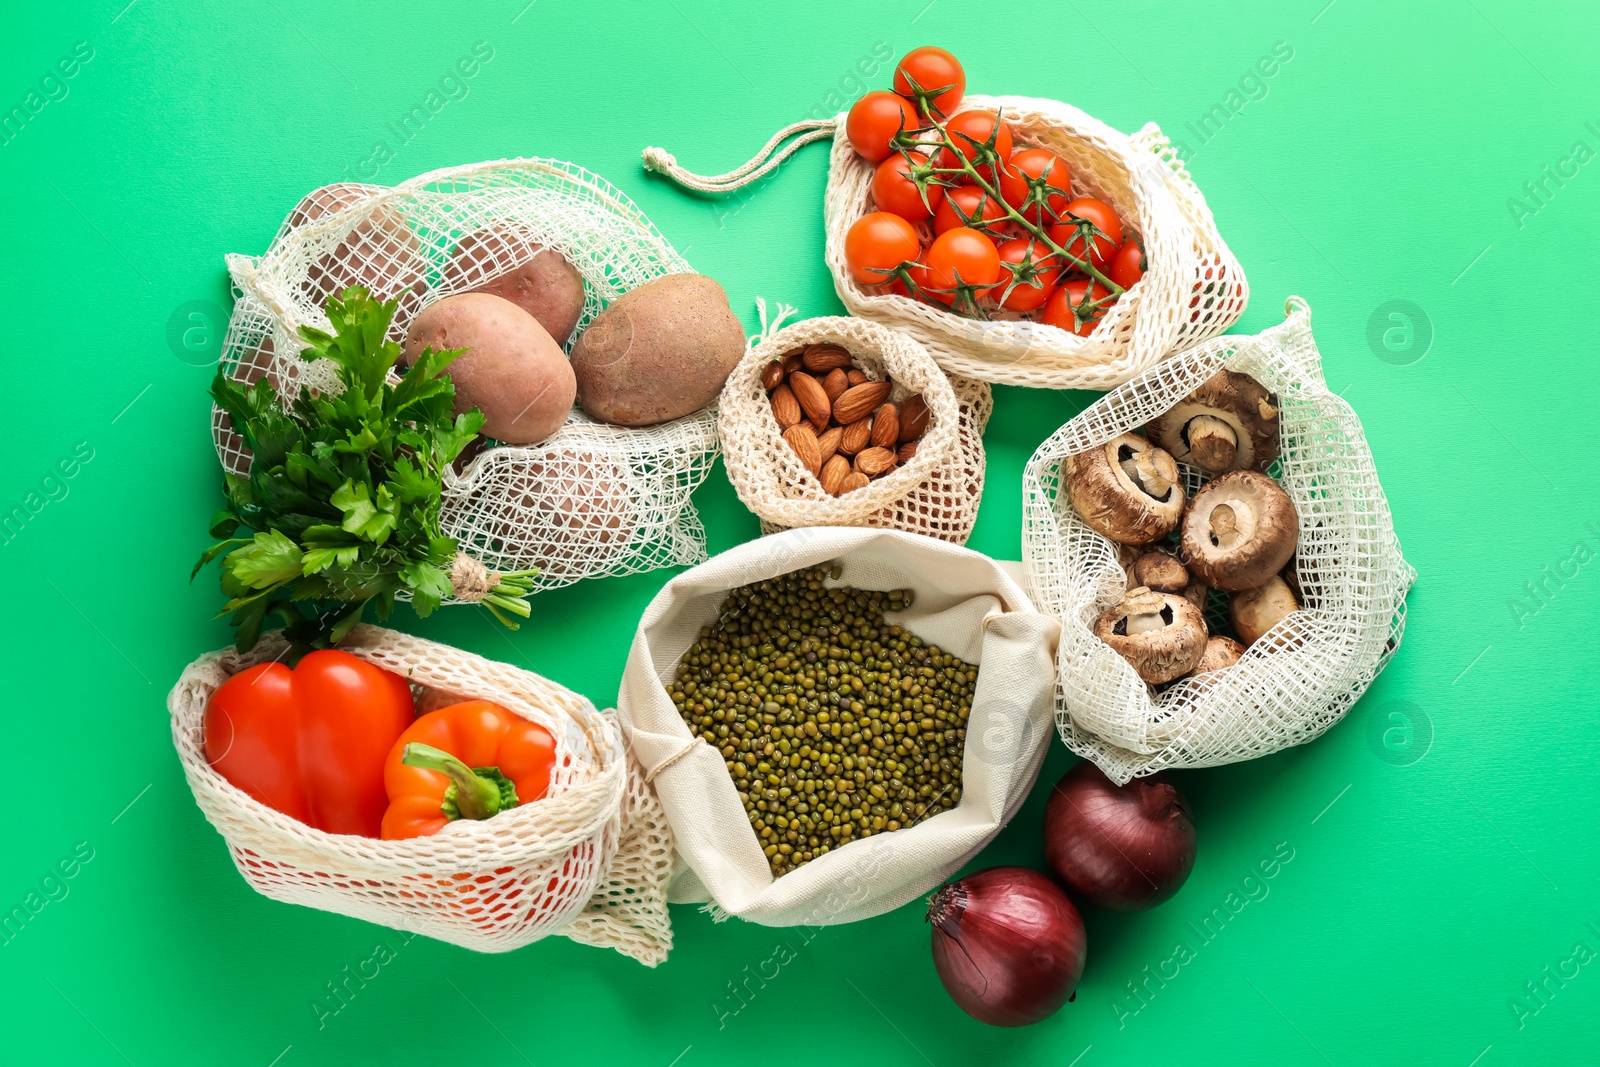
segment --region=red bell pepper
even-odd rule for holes
[[[556,741],[547,729],[487,700],[472,700],[436,710],[420,717],[393,743],[384,765],[383,780],[390,802],[382,821],[382,838],[394,839],[433,835],[456,818],[483,819],[546,795],[556,761]]]
[[[277,662],[252,666],[225,681],[211,697],[204,719],[204,741],[208,761],[225,778],[258,801],[308,825],[329,833],[379,837],[388,801],[383,786],[385,754],[416,718],[412,694],[406,679],[340,650],[318,650],[305,655],[293,670]]]

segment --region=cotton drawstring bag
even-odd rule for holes
[[[892,530],[810,527],[769,535],[727,551],[669,581],[648,606],[639,625],[624,673],[618,706],[630,746],[665,809],[680,861],[669,899],[680,902],[710,902],[713,913],[773,926],[822,925],[874,917],[926,894],[978,853],[1017,811],[1030,790],[1048,745],[1058,621],[1035,611],[1021,586],[1004,567],[983,555],[931,538]],[[775,879],[721,753],[688,730],[664,687],[703,626],[715,621],[728,590],[829,561],[842,565],[839,583],[865,589],[913,589],[912,607],[888,618],[923,639],[980,668],[965,741],[961,800],[955,807],[905,828],[851,841]]]
[[[726,468],[742,503],[762,520],[763,533],[799,526],[861,526],[906,530],[963,545],[976,520],[985,467],[982,434],[993,405],[986,383],[949,379],[918,341],[868,320],[821,316],[782,327],[782,319],[794,310],[783,305],[769,324],[764,301],[760,304],[763,329],[727,381],[719,405],[719,429]],[[866,486],[834,498],[783,439],[760,375],[770,361],[807,344],[843,345],[872,381],[892,380],[896,387],[890,399],[897,404],[912,394],[921,394],[930,409],[929,425],[910,461]]]
[[[1242,315],[1249,294],[1244,273],[1219,233],[1207,203],[1171,143],[1154,122],[1127,136],[1066,103],[1021,96],[966,96],[954,114],[977,108],[1001,110],[1018,144],[1049,148],[1071,165],[1075,194],[1093,196],[1114,206],[1126,228],[1142,235],[1148,265],[1144,277],[1114,303],[1087,338],[1001,312],[985,323],[899,295],[870,292],[853,279],[846,265],[844,243],[851,225],[872,208],[869,190],[875,166],[855,153],[846,135],[845,116],[795,123],[778,132],[752,161],[724,175],[703,178],[684,169],[671,154],[656,146],[643,150],[644,165],[688,188],[711,194],[733,191],[760,179],[805,143],[832,138],[830,168],[824,203],[827,262],[839,297],[851,314],[901,330],[921,342],[948,373],[989,382],[1060,389],[1109,389],[1150,368],[1167,355],[1223,332]]]
[[[363,284],[383,299],[399,299],[390,337],[401,341],[413,317],[428,302],[492,282],[546,248],[557,250],[583,276],[584,304],[573,340],[611,300],[653,278],[692,269],[631,200],[603,179],[573,164],[545,159],[518,159],[445,168],[389,188],[351,184],[325,187],[300,204],[261,256],[227,256],[236,301],[222,350],[222,364],[233,377],[249,383],[265,375],[282,394],[296,395],[303,384],[319,391],[339,387],[330,367],[301,359],[297,329],[303,325],[328,329],[323,302],[349,284]],[[716,412],[707,410],[656,426],[628,429],[591,420],[575,407],[562,428],[539,445],[492,445],[445,475],[440,525],[471,557],[493,571],[536,569],[534,592],[594,577],[628,574],[705,559],[705,533],[690,498],[717,458]],[[248,472],[248,454],[223,413],[213,408],[213,435],[224,469],[237,475]],[[515,235],[515,239],[478,242],[475,257],[451,262],[463,237],[481,232]]]
[[[203,716],[212,694],[229,677],[254,664],[282,659],[288,648],[278,633],[267,634],[246,654],[230,649],[204,656],[187,667],[168,697],[174,742],[196,802],[227,843],[233,861],[251,887],[273,899],[346,915],[484,952],[506,952],[553,934],[618,951],[653,967],[666,958],[672,939],[664,892],[672,863],[671,835],[662,810],[626,749],[614,712],[599,712],[587,699],[535,674],[446,646],[369,625],[355,627],[341,649],[406,678],[419,693],[419,713],[470,699],[487,699],[547,728],[557,740],[557,763],[548,795],[482,821],[457,820],[433,836],[390,841],[319,831],[260,803],[211,768],[204,751]]]
[[[1290,297],[1284,322],[1255,336],[1221,336],[1180,354],[1105,395],[1041,444],[1024,471],[1024,561],[1035,604],[1062,619],[1055,718],[1066,744],[1120,782],[1172,767],[1205,767],[1251,759],[1312,740],[1337,722],[1364,692],[1398,647],[1404,630],[1406,594],[1417,576],[1403,556],[1362,425],[1347,402],[1327,388],[1305,301]],[[1273,394],[1279,410],[1280,455],[1270,473],[1294,502],[1300,525],[1295,567],[1305,604],[1248,648],[1238,663],[1223,670],[1194,675],[1155,693],[1130,664],[1091,632],[1096,616],[1119,601],[1128,582],[1115,545],[1083,524],[1062,490],[1065,459],[1142,428],[1223,368],[1252,376]],[[1198,470],[1180,465],[1191,496],[1207,480]],[[1227,618],[1224,609],[1210,614],[1212,622]]]

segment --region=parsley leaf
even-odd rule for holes
[[[241,650],[253,646],[267,618],[281,618],[294,654],[339,643],[363,617],[369,602],[380,621],[389,615],[397,598],[408,594],[420,616],[428,614],[453,592],[449,574],[460,548],[439,526],[443,472],[482,429],[483,417],[475,408],[457,416],[447,367],[462,352],[426,350],[391,384],[402,349],[388,336],[398,301],[379,302],[357,285],[330,299],[325,308],[332,332],[302,326],[303,358],[331,360],[343,388],[338,393],[281,397],[266,376],[246,388],[219,368],[210,393],[252,453],[248,477],[225,475],[226,504],[211,519],[212,535],[220,539],[203,554],[194,571],[220,558],[220,583]],[[527,617],[531,570],[502,575],[483,603],[502,623],[516,627],[506,613]]]

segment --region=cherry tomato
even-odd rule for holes
[[[1000,171],[998,180],[1001,194],[1006,202],[1037,224],[1057,221],[1064,205],[1072,199],[1070,188],[1070,167],[1066,160],[1044,148],[1022,148],[1015,151]],[[1031,186],[1038,186],[1041,181],[1045,182],[1043,189],[1044,203],[1028,203]]]
[[[911,224],[897,215],[880,211],[864,215],[852,225],[846,236],[845,245],[846,262],[856,282],[870,286],[881,285],[891,278],[890,271],[904,262],[916,260],[920,250],[920,242]]]
[[[929,286],[936,290],[955,290],[959,287],[974,286],[988,288],[999,280],[1002,270],[998,253],[992,240],[975,229],[960,227],[939,235],[929,248],[926,259]],[[932,292],[934,298],[947,305],[955,303],[960,292]]]
[[[1080,278],[1065,283],[1052,294],[1046,303],[1042,318],[1044,322],[1078,336],[1089,336],[1109,308],[1111,303],[1095,304],[1110,295],[1109,290],[1094,282],[1091,291],[1089,279]]]
[[[1107,276],[1114,282],[1125,290],[1131,287],[1142,278],[1145,270],[1145,257],[1141,242],[1137,235],[1129,235],[1128,239],[1111,255],[1106,271]]]
[[[944,185],[928,184],[926,202],[921,191],[909,175],[911,165],[906,157],[897,153],[886,159],[878,165],[871,183],[872,200],[879,210],[890,212],[914,223],[928,219],[944,200],[946,191]]]
[[[984,230],[990,229],[995,221],[1006,217],[1003,205],[974,185],[959,185],[947,190],[934,215],[934,228],[937,235],[963,226]]]
[[[926,46],[917,48],[906,54],[897,66],[893,80],[894,91],[907,99],[930,99],[934,112],[941,118],[952,113],[963,97],[966,83],[964,71],[959,61],[950,52],[937,47]],[[944,90],[932,95],[937,90]]]
[[[1016,238],[1000,244],[997,251],[1002,266],[999,283],[987,295],[1009,310],[1020,312],[1033,311],[1042,306],[1057,289],[1060,270],[1058,259],[1040,242],[1026,238]]]
[[[957,114],[945,124],[947,134],[962,158],[980,164],[977,169],[987,178],[992,177],[992,166],[984,161],[987,151],[984,147],[994,137],[994,153],[1002,162],[1012,155],[1013,136],[1009,126],[996,112],[985,109],[974,109]],[[938,166],[954,169],[960,165],[955,154],[947,148],[941,151]]]
[[[1100,233],[1094,237],[1088,257],[1096,268],[1103,269],[1113,253],[1123,240],[1123,232],[1120,218],[1110,205],[1098,199],[1083,197],[1071,201],[1064,205],[1061,212],[1061,220],[1050,228],[1050,238],[1074,257],[1084,259],[1086,243],[1084,235],[1080,233],[1078,220],[1088,220]]]
[[[907,99],[892,92],[880,90],[866,93],[852,105],[847,117],[846,129],[851,145],[860,156],[874,163],[883,161],[895,152],[890,143],[894,135],[902,130],[911,131],[918,129],[920,123],[915,109]]]

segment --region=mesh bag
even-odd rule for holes
[[[322,310],[326,298],[351,284],[364,284],[382,299],[399,299],[391,336],[398,341],[424,303],[490,283],[549,247],[561,253],[583,276],[585,296],[576,336],[609,302],[653,277],[692,269],[634,204],[603,179],[567,162],[533,159],[482,163],[434,171],[396,186],[340,185],[319,189],[294,210],[262,257],[228,256],[236,301],[222,351],[222,364],[233,377],[248,383],[265,376],[281,391],[338,388],[330,367],[300,359],[299,326],[329,327]],[[717,457],[716,414],[710,409],[647,429],[597,423],[575,408],[562,428],[537,446],[490,446],[445,475],[441,527],[482,564],[502,572],[538,568],[534,591],[562,586],[584,578],[628,574],[705,559],[705,532],[689,498]],[[249,456],[223,413],[213,408],[213,436],[225,470],[247,473]],[[510,237],[475,241],[474,255],[455,257],[462,238],[481,231]]]
[[[887,912],[927,893],[976,855],[1012,817],[1030,792],[1048,745],[1056,620],[1034,610],[1020,584],[999,563],[963,547],[899,531],[814,526],[775,534],[737,547],[671,579],[645,610],[623,676],[618,708],[633,751],[662,802],[682,864],[670,890],[673,901],[710,901],[714,916],[731,915],[771,926],[816,925],[859,920]],[[832,560],[842,565],[841,583],[864,589],[910,588],[917,594],[910,608],[889,617],[915,635],[980,668],[963,751],[962,797],[955,807],[906,828],[850,841],[775,879],[721,753],[689,730],[664,687],[703,626],[714,621],[729,590]]]
[[[1403,559],[1386,500],[1360,422],[1348,404],[1326,386],[1305,302],[1290,298],[1285,322],[1256,336],[1221,336],[1173,358],[1101,398],[1042,444],[1024,470],[1024,562],[1036,604],[1062,617],[1056,723],[1067,745],[1119,782],[1172,767],[1214,766],[1262,756],[1318,737],[1349,710],[1396,650],[1403,634],[1406,596],[1416,573]],[[1223,367],[1252,376],[1278,398],[1281,453],[1271,473],[1293,501],[1300,519],[1296,569],[1305,605],[1253,644],[1235,666],[1182,679],[1157,694],[1090,628],[1101,611],[1119,601],[1127,583],[1116,546],[1084,525],[1061,490],[1064,459],[1146,425]],[[1192,494],[1205,480],[1197,470],[1183,466],[1186,489]]]
[[[1129,137],[1065,103],[1034,98],[967,96],[955,113],[975,108],[1001,109],[1018,143],[1050,148],[1070,163],[1075,193],[1105,200],[1144,242],[1148,268],[1142,280],[1116,301],[1087,338],[1004,312],[988,322],[963,317],[904,296],[870,293],[853,279],[846,265],[844,242],[851,225],[871,209],[870,187],[875,165],[857,155],[848,141],[844,117],[796,123],[779,132],[753,160],[728,174],[705,178],[685,171],[668,152],[654,147],[644,150],[645,165],[692,189],[713,193],[728,192],[761,178],[797,148],[813,141],[832,138],[829,176],[825,197],[826,257],[839,297],[852,314],[902,330],[921,342],[947,372],[984,381],[1033,387],[1109,389],[1154,366],[1162,357],[1223,332],[1242,315],[1249,293],[1244,273],[1219,234],[1207,203],[1169,141],[1153,122]]]
[[[963,545],[976,519],[985,467],[981,435],[993,406],[986,383],[949,380],[920,344],[905,335],[865,320],[835,317],[814,318],[781,328],[782,313],[767,330],[763,303],[763,333],[730,376],[719,403],[719,429],[727,472],[742,502],[761,519],[764,534],[798,526],[862,526],[906,530]],[[930,409],[929,425],[910,461],[889,474],[843,496],[832,497],[783,439],[760,373],[773,359],[800,346],[828,342],[844,346],[871,380],[895,382],[894,403],[920,392]]]
[[[342,649],[409,679],[420,691],[419,708],[427,711],[468,699],[489,699],[549,729],[557,740],[557,764],[549,794],[485,821],[456,820],[435,836],[393,841],[321,832],[258,802],[213,771],[204,754],[203,716],[211,695],[227,678],[250,665],[280,659],[288,649],[277,633],[266,635],[249,654],[228,650],[207,655],[187,667],[168,698],[174,741],[192,791],[201,809],[226,840],[237,868],[251,886],[266,896],[425,935],[478,951],[506,952],[552,934],[619,951],[652,966],[664,960],[672,944],[664,891],[671,867],[672,839],[661,808],[625,749],[614,713],[601,713],[583,697],[525,670],[365,624],[354,630]]]

